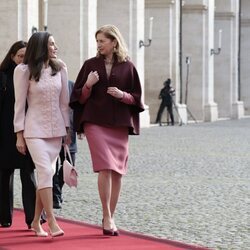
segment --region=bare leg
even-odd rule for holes
[[[112,180],[111,174],[112,174],[110,170],[102,170],[104,171],[100,171],[98,177],[98,185],[99,195],[101,200],[103,212],[103,227],[108,230],[111,229],[112,229],[112,221],[110,207],[111,196]]]
[[[33,227],[35,231],[39,234],[44,232],[44,231],[41,226],[40,223],[40,219],[43,208],[42,202],[41,202],[39,190],[36,190],[36,198],[35,211],[34,218],[32,224],[32,229]]]
[[[49,227],[52,235],[53,237],[53,234],[58,232],[61,231],[63,232],[58,225],[55,218],[53,211],[53,205],[52,188],[50,187],[46,188],[44,188],[39,190],[40,199],[46,213]],[[56,236],[58,236],[57,234]]]
[[[118,230],[117,229],[114,220],[114,215],[116,207],[120,194],[121,187],[122,181],[122,175],[114,171],[112,171],[112,186],[111,193],[110,208],[114,231]]]

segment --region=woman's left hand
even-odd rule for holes
[[[118,99],[122,99],[123,97],[123,91],[120,90],[116,87],[108,87],[107,92],[109,94],[114,97]]]
[[[67,134],[68,135],[64,136],[63,140],[64,144],[70,145],[72,143],[70,129],[67,129]]]
[[[26,155],[26,151],[27,149],[25,140],[23,136],[23,133],[17,133],[17,138],[16,145],[17,149],[21,154]]]

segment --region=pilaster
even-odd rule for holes
[[[140,79],[143,91],[142,95],[143,103],[145,98],[144,89],[144,47],[139,48],[139,41],[144,39],[144,27],[145,23],[144,14],[144,0],[136,0],[120,1],[108,0],[104,1],[102,0],[98,0],[98,9],[97,22],[98,26],[110,23],[116,25],[119,29],[123,36],[128,46],[130,56],[132,61],[135,65],[137,69]],[[140,114],[140,121],[142,127],[148,127],[150,123],[149,108],[146,104],[145,106],[146,110]]]
[[[96,44],[94,35],[96,30],[96,23],[97,5],[96,0],[81,0],[77,1],[59,0],[54,0],[52,1],[48,0],[48,30],[54,37],[59,47],[59,57],[64,60],[67,65],[69,74],[69,79],[74,81],[84,61],[90,57],[94,56],[96,53]]]
[[[244,102],[244,110],[246,115],[250,115],[250,83],[249,85],[250,79],[249,69],[250,61],[250,45],[249,41],[250,33],[250,1],[248,0],[241,0],[241,18],[240,22],[241,30],[241,42],[240,47],[241,45],[240,62],[240,100]]]
[[[0,6],[0,20],[1,26],[0,41],[0,59],[4,57],[12,44],[16,41],[21,40],[27,41],[32,33],[32,27],[38,27],[38,0],[25,0],[9,1],[1,1]]]
[[[183,66],[183,52],[181,49],[182,40],[182,36],[179,35],[182,33],[182,27],[180,24],[182,21],[181,11],[182,5],[182,0],[177,0],[175,1],[171,1],[170,10],[170,18],[171,22],[170,35],[170,59],[169,57],[170,65],[170,77],[175,86],[174,86],[176,91],[175,95],[176,111],[177,111],[175,115],[175,120],[186,124],[188,120],[187,107],[183,101],[183,88],[184,80],[182,72]]]
[[[218,31],[219,29],[223,30],[222,48],[221,53],[217,56],[215,56],[215,70],[214,74],[215,78],[215,99],[218,104],[218,109],[219,117],[233,118],[235,119],[241,118],[244,114],[244,107],[243,102],[240,101],[239,92],[239,77],[238,73],[239,69],[238,59],[239,45],[239,0],[233,0],[226,2],[216,0],[215,3],[216,7],[215,18],[215,44],[217,44],[218,38]],[[227,74],[222,74],[222,72],[227,72]]]
[[[188,79],[188,88],[183,87],[185,91],[188,91],[188,97],[187,106],[190,111],[196,120],[213,121],[218,119],[217,105],[214,101],[214,80],[213,76],[214,72],[214,55],[210,54],[211,49],[214,48],[214,0],[204,1],[187,1],[183,7],[183,52],[190,57],[191,61],[189,68],[190,72],[190,76]],[[186,69],[186,74],[188,73]]]
[[[27,41],[32,34],[32,31],[34,27],[38,28],[39,22],[39,0],[26,0],[28,1],[21,0],[22,3],[21,9],[18,10],[20,18],[24,20],[18,23],[22,24],[23,23],[25,25],[21,25],[21,26],[18,33],[19,37]]]
[[[164,81],[170,78],[172,82],[172,86],[176,89],[175,101],[178,112],[183,115],[182,119],[186,121],[186,114],[185,109],[179,105],[181,88],[180,85],[180,38],[180,24],[179,26],[180,18],[180,0],[145,0],[145,31],[146,31],[144,39],[147,41],[148,29],[148,21],[150,17],[154,17],[153,33],[152,42],[150,47],[145,47],[145,87],[146,91],[145,96],[146,100],[150,107],[151,122],[155,121],[158,109],[159,109],[160,101],[158,97],[160,90],[163,86]],[[179,119],[177,115],[174,109],[174,113],[177,119]],[[166,120],[166,116],[164,115],[162,120]],[[182,110],[178,110],[180,106]]]

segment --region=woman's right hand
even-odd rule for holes
[[[85,84],[86,84],[87,88],[92,88],[99,80],[99,75],[97,71],[91,71],[88,76],[87,80]]]
[[[25,140],[23,136],[23,131],[20,131],[19,133],[18,131],[16,135],[17,137],[16,145],[17,149],[21,154],[26,155],[26,144]]]

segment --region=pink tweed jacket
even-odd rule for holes
[[[36,82],[33,80],[29,80],[29,71],[28,66],[24,64],[20,64],[15,68],[14,75],[15,101],[14,128],[15,132],[24,131],[24,138],[47,138],[58,137],[66,135],[66,127],[70,127],[69,120],[69,105],[68,80],[67,69],[65,65],[62,68],[60,72],[53,76],[51,76],[51,67],[45,68],[42,69],[40,80]],[[26,101],[27,101],[28,107],[27,109]]]

